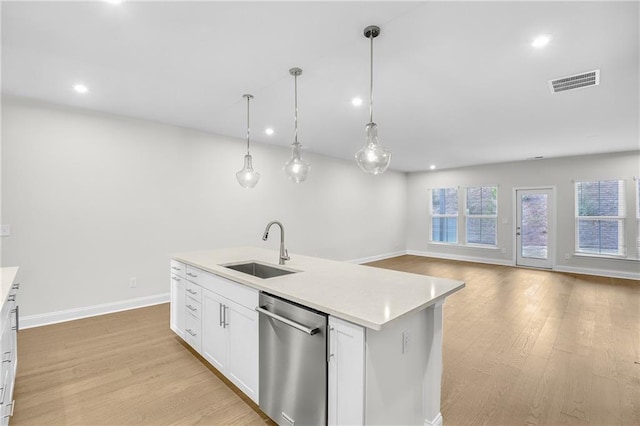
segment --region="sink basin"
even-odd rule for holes
[[[246,263],[235,264],[229,265],[221,265],[221,266],[263,279],[269,278],[296,273],[296,271],[288,270],[255,262],[248,262]]]

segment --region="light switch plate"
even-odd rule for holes
[[[0,230],[0,236],[4,237],[5,236],[10,236],[11,234],[11,232],[10,225],[1,225]]]

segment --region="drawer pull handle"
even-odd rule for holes
[[[187,292],[189,292],[191,294],[196,295],[197,293],[198,292],[193,290],[189,288],[188,287]]]
[[[185,306],[192,311],[195,312],[197,312],[197,308],[194,307],[190,305]]]
[[[186,330],[188,334],[189,334],[193,337],[194,337],[198,334],[196,333],[195,333],[190,329],[188,329]]]
[[[180,278],[173,276],[175,277],[171,277],[172,279],[172,280],[180,282],[181,280]]]
[[[19,289],[20,285],[20,283],[16,283],[10,288],[17,290]]]
[[[195,274],[193,274],[189,272],[187,274],[188,276],[196,278],[198,276]]]

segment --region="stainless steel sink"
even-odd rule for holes
[[[220,265],[226,268],[232,269],[246,274],[265,279],[285,275],[296,273],[298,271],[293,271],[284,269],[255,262],[249,262],[245,263],[226,265]]]

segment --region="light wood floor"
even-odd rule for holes
[[[442,413],[446,425],[640,425],[640,282],[407,256],[372,263],[373,266],[464,280],[468,287],[447,299],[444,308],[444,369],[442,395]],[[31,425],[175,425],[263,424],[268,422],[255,406],[199,359],[168,329],[169,305],[153,307],[21,331],[19,338],[19,369],[15,395],[16,403],[12,426]]]

